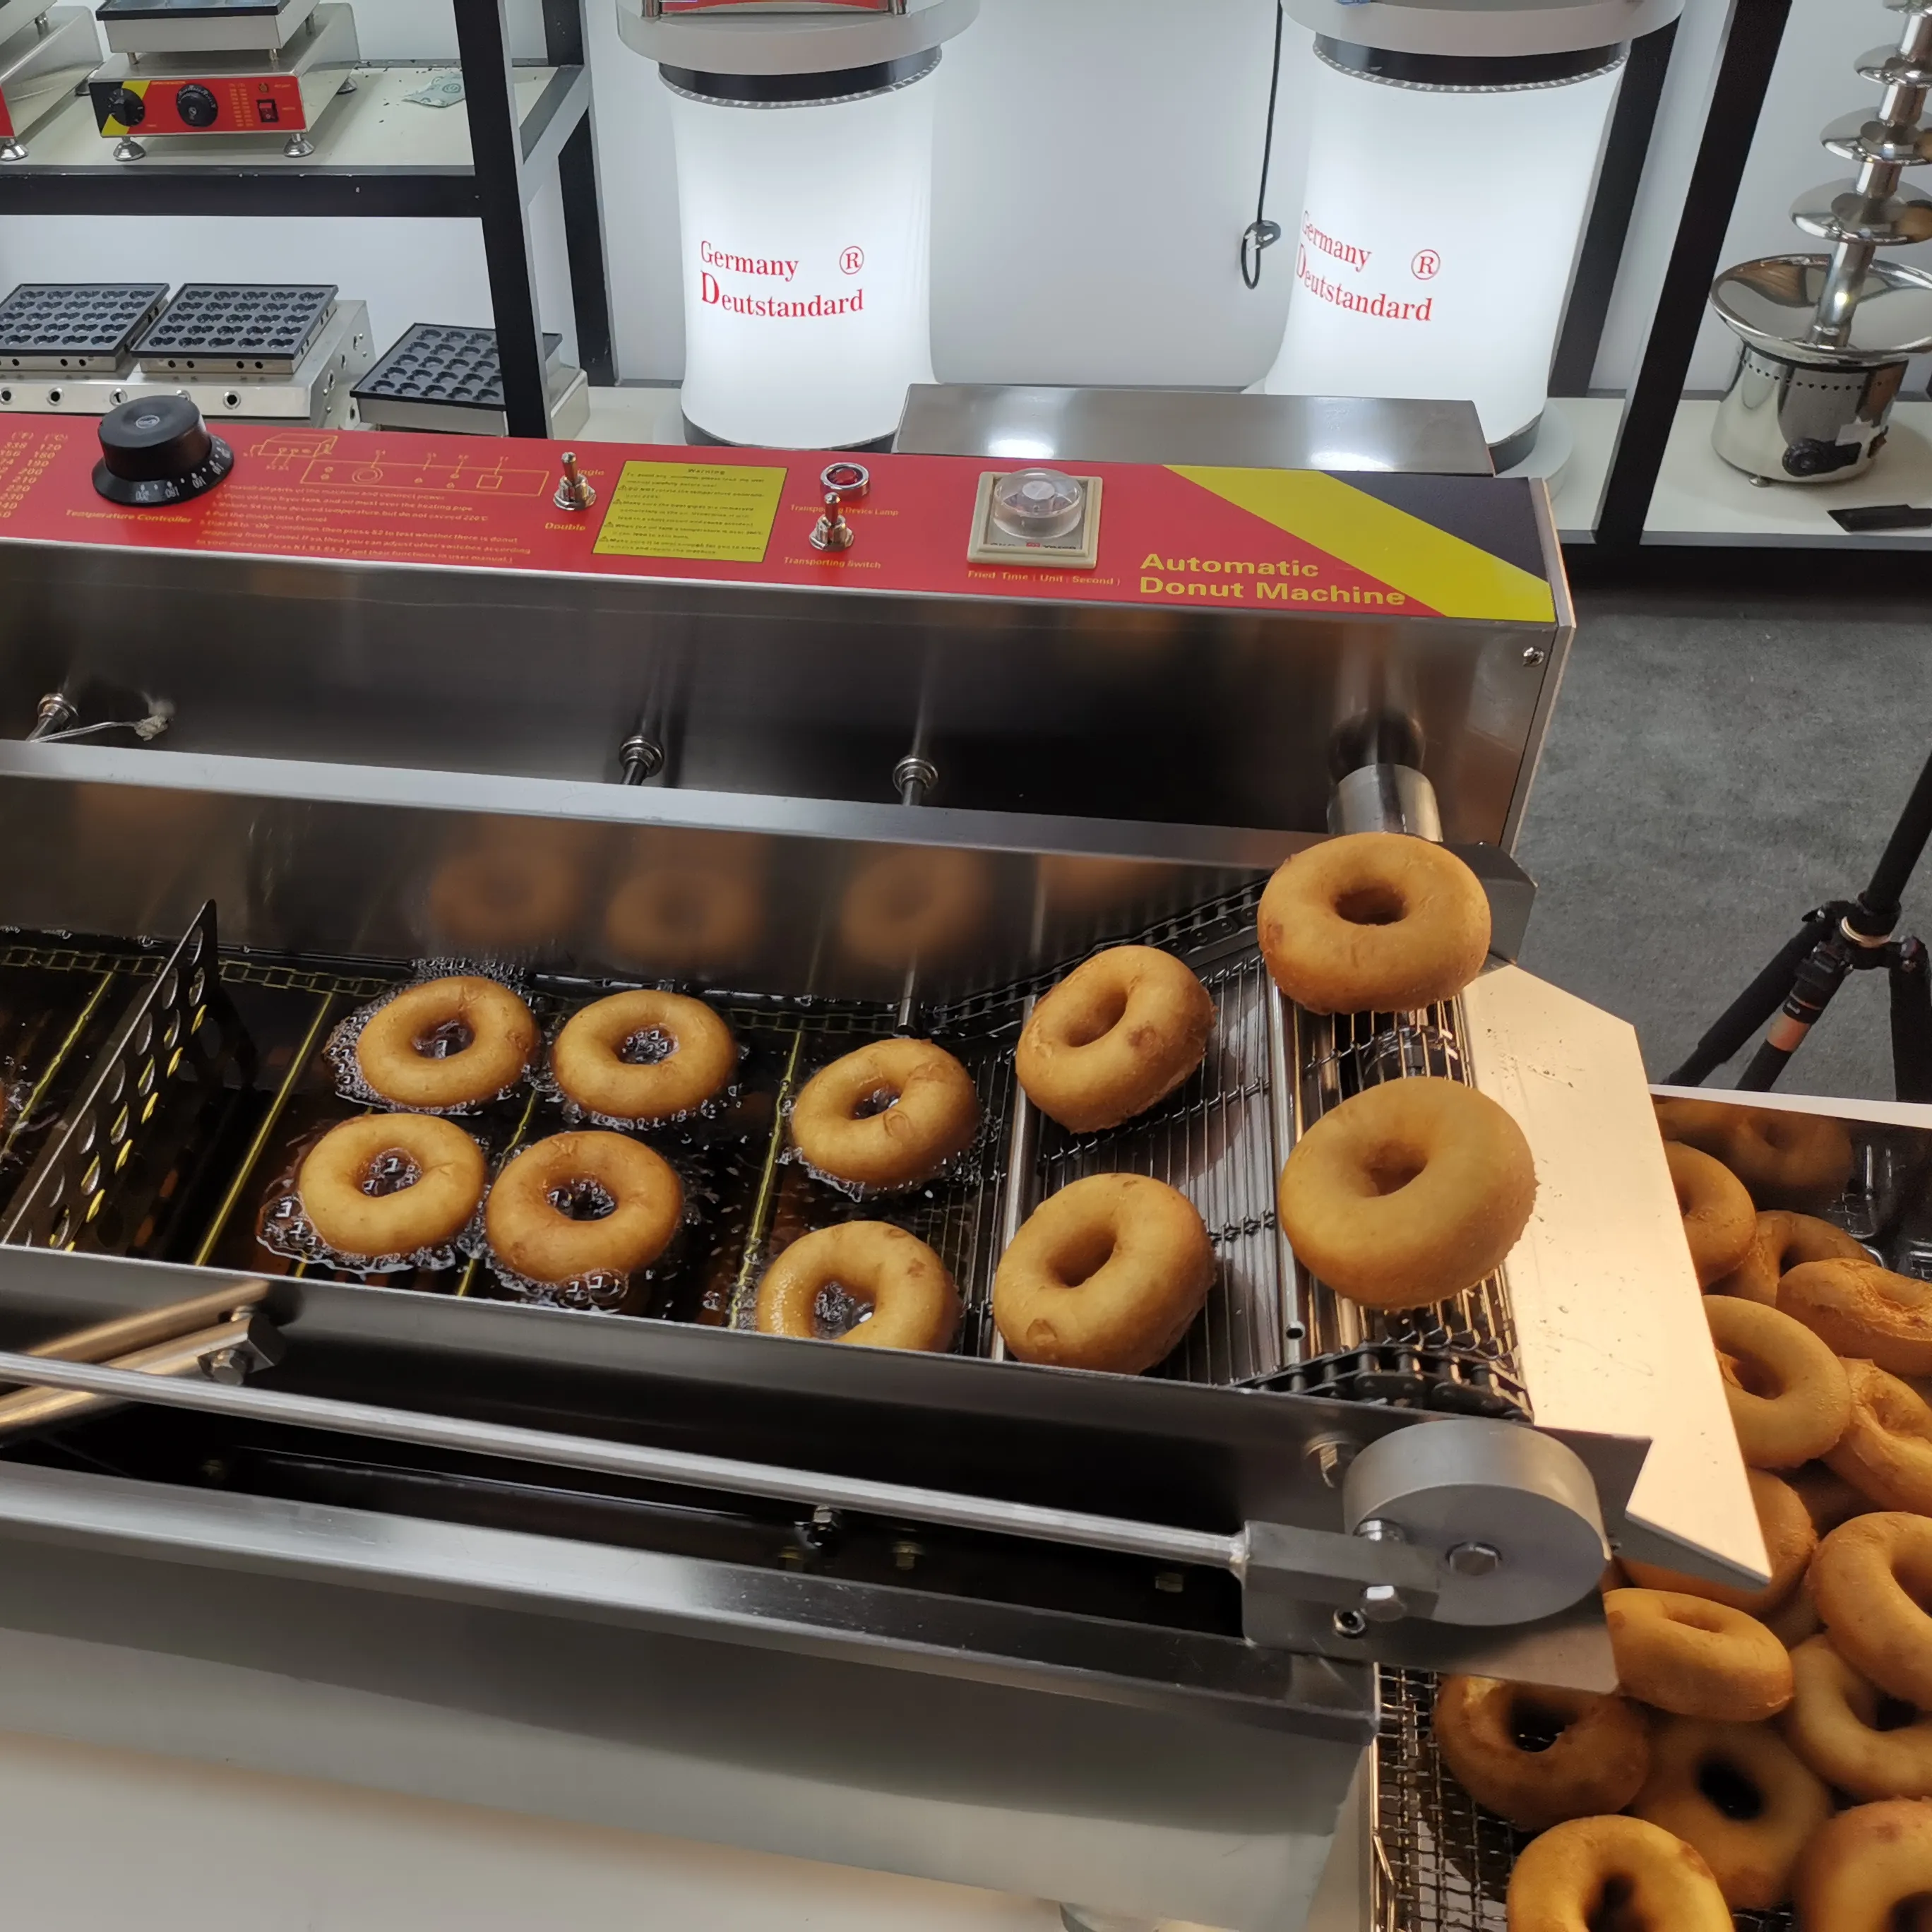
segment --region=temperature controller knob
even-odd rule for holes
[[[235,460],[230,447],[209,432],[197,407],[186,397],[170,395],[140,399],[121,405],[102,419],[99,434],[103,455],[94,472],[94,484],[99,494],[116,503],[136,507],[164,506],[187,502],[214,488],[230,472]]]
[[[141,124],[146,118],[146,106],[143,96],[130,88],[124,87],[117,89],[109,97],[108,106],[110,117],[117,121],[124,128],[130,129]]]
[[[196,129],[213,127],[219,117],[219,107],[215,95],[209,88],[197,83],[182,86],[176,93],[176,103],[178,116],[184,124]]]

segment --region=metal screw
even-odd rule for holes
[[[1447,1559],[1449,1568],[1457,1575],[1473,1578],[1486,1576],[1494,1574],[1502,1565],[1502,1553],[1492,1546],[1478,1541],[1457,1544],[1449,1551]]]
[[[1369,1619],[1362,1611],[1357,1610],[1341,1610],[1335,1612],[1332,1620],[1334,1630],[1337,1636],[1350,1640],[1360,1639],[1366,1633]]]
[[[1358,1452],[1355,1444],[1343,1438],[1322,1438],[1310,1444],[1304,1453],[1307,1460],[1312,1464],[1324,1486],[1331,1489],[1339,1488],[1347,1469]]]
[[[936,785],[939,774],[935,764],[924,757],[914,753],[902,758],[895,766],[892,776],[892,785],[904,805],[922,804],[925,795]]]
[[[1525,665],[1531,667],[1540,666],[1546,660],[1547,651],[1541,646],[1531,645],[1525,647],[1522,654],[1522,661]]]
[[[208,1379],[222,1385],[236,1386],[245,1381],[248,1360],[242,1350],[236,1346],[222,1349],[205,1360],[204,1371]]]
[[[1408,1540],[1406,1533],[1400,1525],[1385,1519],[1369,1518],[1358,1525],[1354,1532],[1355,1537],[1373,1542],[1406,1543]]]
[[[1407,1612],[1399,1588],[1392,1585],[1378,1584],[1366,1586],[1362,1592],[1362,1614],[1372,1622],[1387,1623],[1400,1620]]]
[[[627,738],[620,746],[620,756],[623,783],[628,786],[641,785],[662,770],[667,758],[662,746],[641,730]]]
[[[902,1570],[910,1570],[914,1568],[918,1558],[923,1554],[922,1546],[916,1541],[903,1539],[892,1544],[892,1552],[896,1568]]]

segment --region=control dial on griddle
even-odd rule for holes
[[[182,122],[192,128],[206,128],[213,126],[219,117],[219,106],[215,95],[208,88],[196,82],[182,86],[176,94],[176,112]]]
[[[116,90],[109,98],[110,116],[125,128],[130,129],[142,124],[146,117],[146,102],[142,95],[129,88],[123,87]]]
[[[165,506],[190,500],[215,488],[233,468],[233,452],[208,430],[197,406],[187,397],[170,395],[140,399],[121,405],[103,418],[99,431],[103,455],[93,474],[96,490],[112,502],[135,507]]]

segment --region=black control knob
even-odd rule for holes
[[[116,89],[108,98],[109,116],[130,130],[143,123],[147,113],[144,98],[130,88],[122,87]]]
[[[178,118],[187,126],[199,129],[213,127],[219,117],[219,107],[215,95],[209,88],[197,83],[182,86],[176,93],[176,103]]]
[[[103,418],[99,431],[103,455],[93,474],[95,489],[109,500],[129,506],[151,507],[181,503],[202,495],[220,483],[232,469],[235,458],[229,446],[209,432],[198,408],[185,396],[164,395],[123,404]]]

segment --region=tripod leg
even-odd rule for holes
[[[1770,1022],[1792,991],[1800,967],[1846,908],[1834,905],[1809,919],[1705,1034],[1686,1060],[1666,1076],[1665,1084],[1682,1086],[1700,1085],[1718,1067],[1729,1060]]]
[[[1774,1085],[1810,1032],[1822,1017],[1852,968],[1849,944],[1834,928],[1799,964],[1790,992],[1738,1085],[1741,1091],[1767,1091]]]
[[[1924,944],[1914,938],[1902,942],[1890,967],[1891,1020],[1896,1098],[1903,1102],[1932,1102],[1932,974],[1928,974],[1928,956]]]

